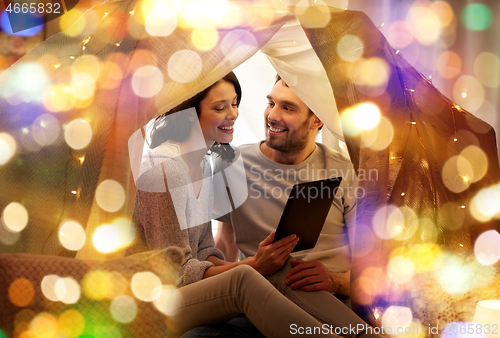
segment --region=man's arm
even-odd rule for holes
[[[227,261],[232,262],[237,262],[239,257],[239,250],[236,245],[235,240],[234,230],[231,224],[222,222],[218,222],[218,230],[215,236],[215,247],[222,251]]]

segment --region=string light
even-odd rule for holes
[[[119,43],[114,44],[118,47],[119,45],[120,47],[120,43]]]
[[[416,125],[417,123],[414,121],[411,122],[412,125]]]
[[[382,23],[381,25],[377,27],[379,29],[385,25],[385,23]]]
[[[410,92],[415,92],[415,90],[413,89],[409,89]]]
[[[85,156],[83,156],[79,158],[80,164],[84,164],[83,163],[85,159]]]
[[[457,140],[457,138],[454,138],[455,143]]]
[[[60,64],[56,64],[55,66],[54,64],[54,68],[56,68],[56,69],[60,67]]]
[[[74,195],[78,194],[77,193],[77,192],[78,191],[74,190],[70,192]]]
[[[462,204],[461,209],[465,209],[465,205],[463,205]]]
[[[135,11],[133,10],[129,12],[131,16],[132,15],[133,15]]]
[[[397,49],[396,54],[399,54],[401,52],[398,50]]]
[[[70,59],[75,59],[75,57],[74,56],[70,56]]]
[[[402,194],[401,192],[401,196],[405,196],[405,195],[404,191]]]

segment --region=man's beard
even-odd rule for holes
[[[287,135],[278,139],[273,136],[269,134],[268,123],[274,127],[272,124],[266,121],[266,136],[265,143],[268,147],[278,151],[284,154],[291,155],[297,154],[306,147],[309,135],[309,131],[308,124],[309,120],[306,120],[300,127],[300,128],[292,132],[289,130],[286,131]]]

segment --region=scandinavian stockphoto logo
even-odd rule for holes
[[[185,229],[199,225],[227,214],[241,205],[248,198],[248,191],[243,161],[238,149],[234,149],[236,154],[230,162],[217,155],[203,158],[202,166],[205,168],[201,182],[191,182],[186,163],[190,159],[203,157],[207,152],[206,144],[195,109],[190,108],[166,116],[155,127],[161,135],[161,141],[153,140],[149,137],[151,130],[152,122],[146,126],[136,131],[128,140],[129,155],[134,181],[138,190],[154,193],[169,192],[172,200],[181,229]],[[194,185],[199,186],[199,194],[195,195]]]
[[[57,18],[68,12],[78,4],[79,0],[54,0],[50,1],[22,0],[3,0],[4,2],[5,8],[12,32],[15,33],[41,25]]]

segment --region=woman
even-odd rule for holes
[[[322,323],[277,291],[262,275],[274,272],[268,264],[271,257],[283,265],[299,239],[292,235],[272,246],[273,233],[262,242],[256,255],[239,262],[225,262],[222,254],[214,245],[210,221],[211,201],[213,197],[211,182],[211,171],[206,155],[208,150],[226,160],[231,160],[235,154],[226,144],[232,140],[233,127],[238,114],[238,108],[241,98],[241,90],[237,79],[232,72],[208,88],[155,120],[151,137],[151,148],[143,158],[134,213],[134,219],[138,233],[137,244],[128,253],[146,250],[163,249],[169,246],[177,246],[183,251],[184,259],[179,286],[182,299],[176,315],[170,318],[169,324],[173,330],[181,333],[200,325],[225,322],[243,312],[262,333],[269,337],[291,337],[291,325],[321,328]],[[331,306],[338,306],[335,300]]]

